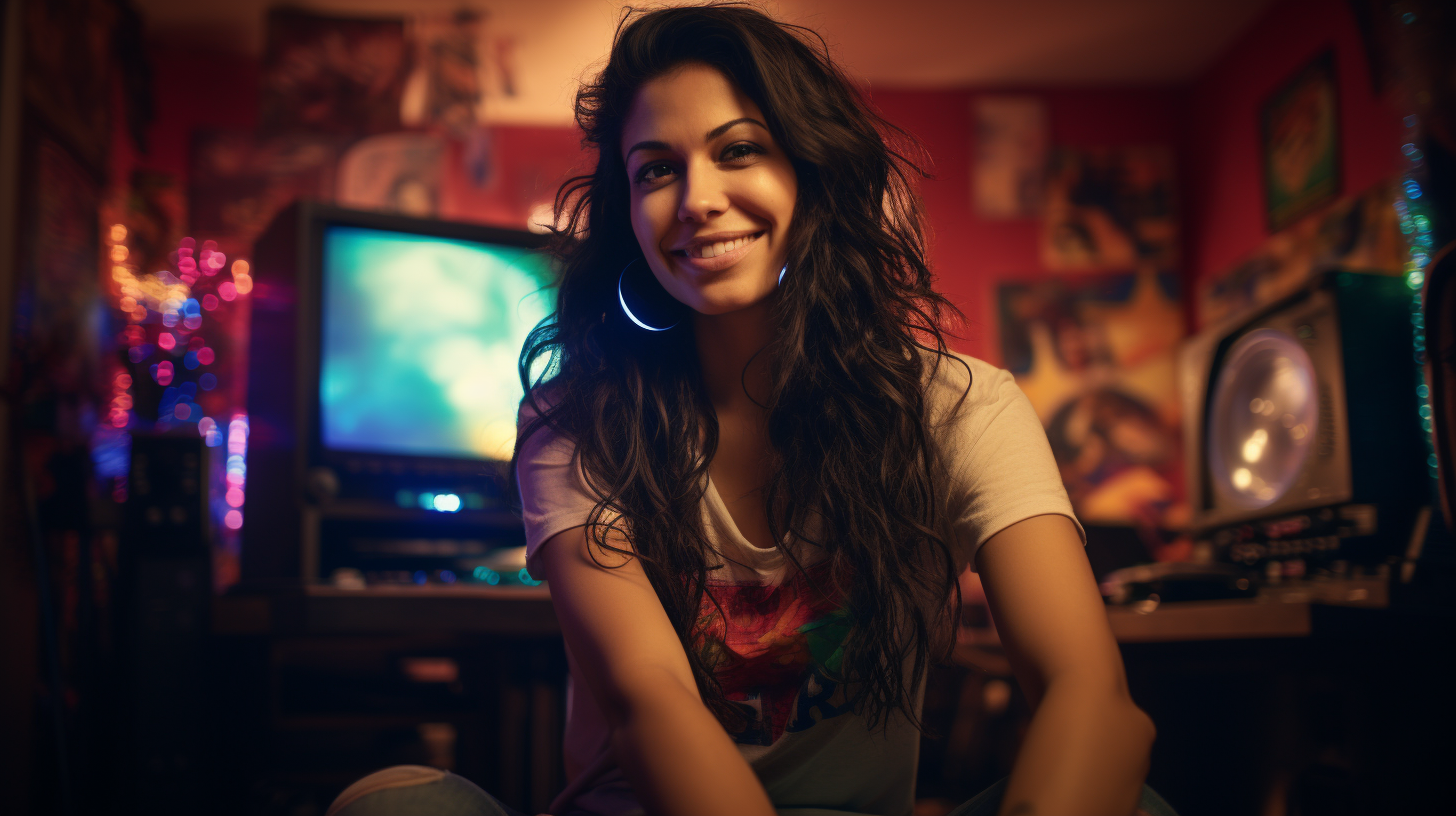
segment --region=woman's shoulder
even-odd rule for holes
[[[539,425],[542,431],[556,431],[557,427],[549,427],[544,423],[537,423],[536,420],[546,417],[556,420],[561,414],[555,410],[561,406],[565,399],[567,390],[564,384],[558,379],[552,379],[534,386],[523,395],[518,408],[517,424],[518,434],[532,429],[532,425]],[[559,426],[559,421],[553,421],[550,426]]]
[[[1010,372],[978,358],[956,352],[941,355],[925,351],[927,380],[926,405],[932,419],[948,420],[966,413],[974,414],[989,408],[1003,407],[1009,402],[1023,397]]]
[[[553,410],[559,406],[563,398],[563,389],[559,383],[549,382],[536,386],[524,395],[518,407],[517,424],[518,458],[522,464],[544,457],[554,461],[571,458],[576,448],[573,438],[563,427],[560,415]]]

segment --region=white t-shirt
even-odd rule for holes
[[[837,667],[838,647],[847,628],[843,613],[807,590],[819,567],[805,552],[805,574],[787,576],[787,559],[779,550],[756,548],[741,535],[710,479],[702,507],[705,532],[729,569],[715,571],[708,588],[728,618],[706,603],[717,674],[728,698],[749,714],[750,727],[733,736],[780,814],[827,816],[833,813],[908,815],[912,809],[920,734],[900,715],[892,713],[888,729],[870,729],[866,720],[846,708],[844,692],[821,669]],[[971,389],[966,393],[967,369],[954,361],[942,361],[926,393],[933,450],[945,481],[945,534],[958,564],[974,566],[977,550],[988,538],[1014,523],[1037,515],[1062,514],[1076,521],[1040,421],[1009,373],[974,358],[961,357],[971,370]],[[569,686],[564,752],[569,785],[552,804],[552,815],[626,816],[642,810],[611,754],[608,725],[592,697]],[[599,497],[585,485],[571,442],[543,428],[528,441],[517,463],[530,565],[541,544],[557,533],[584,523]],[[915,691],[918,712],[923,686]],[[523,406],[522,421],[533,415]]]

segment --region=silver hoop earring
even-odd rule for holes
[[[618,289],[619,303],[623,312],[632,323],[644,330],[654,332],[660,332],[670,330],[679,324],[677,320],[666,326],[654,326],[645,321],[643,317],[651,319],[652,304],[648,303],[636,290],[624,289],[624,280],[627,272],[634,264],[643,259],[637,258],[627,264],[619,274]],[[628,302],[629,296],[636,306],[635,310]]]

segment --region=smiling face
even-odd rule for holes
[[[715,67],[691,63],[641,86],[623,127],[622,142],[630,190],[631,222],[635,236],[655,277],[674,298],[705,315],[725,314],[753,305],[774,292],[787,256],[787,237],[796,199],[797,180],[789,157],[777,146],[757,105]]]

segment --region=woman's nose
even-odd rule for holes
[[[688,167],[684,173],[684,177],[680,186],[681,196],[678,213],[679,220],[702,223],[714,216],[722,214],[728,207],[728,195],[720,173],[714,169]]]

